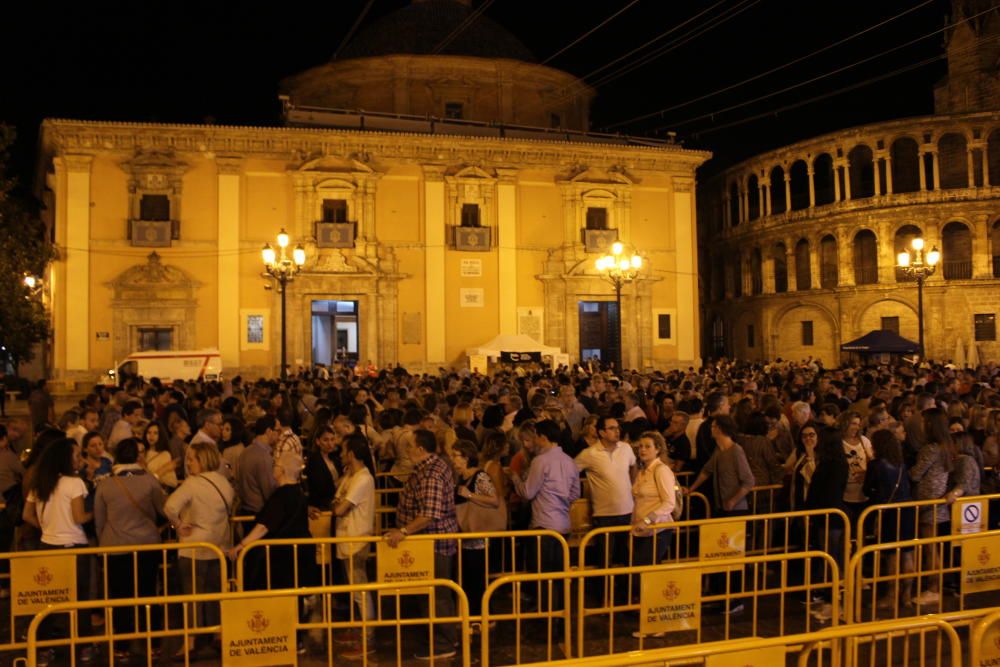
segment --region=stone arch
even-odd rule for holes
[[[831,234],[824,235],[820,242],[820,272],[821,286],[824,289],[831,289],[837,287],[839,280],[839,252],[838,243],[836,237]]]
[[[146,263],[133,265],[104,285],[112,291],[112,320],[113,339],[112,343],[114,358],[121,359],[138,349],[139,329],[145,326],[171,330],[172,349],[190,349],[196,346],[196,331],[197,291],[203,284],[181,268],[163,263],[160,255],[154,251],[147,256]]]
[[[793,360],[800,360],[810,356],[821,360],[826,367],[835,366],[839,360],[838,347],[839,335],[836,316],[826,307],[821,304],[809,301],[796,301],[776,311],[772,318],[772,332],[773,348],[770,352],[770,356]],[[811,322],[812,344],[808,344],[803,335],[804,322]]]
[[[800,210],[808,208],[810,204],[809,189],[809,181],[808,168],[805,160],[801,159],[794,162],[791,166],[789,171],[790,181],[790,210]]]
[[[938,141],[938,156],[940,179],[940,189],[949,189],[968,188],[968,174],[967,140],[963,133],[956,132],[950,132],[941,136]]]
[[[770,183],[771,213],[775,214],[783,213],[789,210],[785,196],[784,168],[779,165],[772,168],[770,172]]]
[[[835,176],[832,156],[828,153],[823,153],[818,156],[813,161],[815,201],[816,206],[826,205],[834,203],[835,199]]]
[[[895,231],[893,239],[893,257],[897,256],[904,250],[911,253],[913,252],[911,245],[912,240],[917,237],[922,235],[921,229],[911,223],[902,223]],[[895,276],[896,282],[909,282],[914,279],[901,269],[897,267],[895,271]]]
[[[851,186],[851,199],[861,199],[875,196],[875,180],[873,154],[872,149],[865,144],[858,144],[848,153],[850,188]]]
[[[794,251],[795,259],[796,289],[799,291],[812,289],[811,264],[810,243],[808,239],[802,238],[796,243]]]
[[[946,280],[957,279],[972,279],[972,236],[971,229],[963,222],[954,220],[947,223],[942,230],[942,255],[941,259],[943,276]]]
[[[916,341],[919,337],[916,309],[915,304],[904,298],[897,296],[888,296],[880,295],[859,304],[852,319],[851,326],[854,335],[849,340],[882,328],[882,318],[898,318],[899,326],[899,335],[909,340]]]
[[[892,167],[893,193],[917,192],[920,188],[920,181],[919,172],[921,167],[918,142],[910,136],[902,136],[895,139],[890,146],[890,155]]]
[[[734,181],[729,186],[728,195],[729,193],[728,212],[731,226],[735,226],[739,224],[740,220],[740,190],[738,184]]]
[[[760,187],[758,178],[755,174],[751,174],[747,179],[747,196],[748,220],[755,220],[761,217]]]
[[[990,132],[987,141],[987,161],[989,173],[989,185],[1000,185],[1000,127]]]
[[[862,229],[855,234],[852,245],[855,285],[878,284],[878,241],[876,233],[869,229]]]

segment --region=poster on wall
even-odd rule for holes
[[[482,259],[461,259],[460,266],[460,277],[482,277]]]
[[[543,339],[543,309],[539,307],[519,307],[517,310],[517,333],[520,335],[525,335],[540,343],[544,342]]]
[[[464,308],[480,308],[484,307],[484,288],[461,288],[459,292],[460,306]]]

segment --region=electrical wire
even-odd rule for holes
[[[493,4],[494,0],[485,0],[480,7],[473,11],[457,26],[431,50],[431,55],[437,55],[454,40],[489,8]]]
[[[995,10],[995,8],[989,8],[966,18],[896,46],[860,60],[806,80],[760,96],[750,100],[730,105],[715,111],[688,118],[682,121],[656,127],[654,131],[666,129],[673,129],[707,119],[714,119],[715,116],[765,100],[805,86],[854,68],[905,48],[919,42],[942,33],[962,23]]]
[[[620,9],[609,17],[558,51],[538,64],[545,65],[557,57],[582,41],[623,13],[639,2],[639,0],[632,0],[626,6]]]
[[[332,59],[335,61],[339,53],[352,37],[374,3],[374,0],[368,0],[366,4],[357,18],[334,52]]]
[[[924,0],[923,2],[896,15],[793,60],[758,74],[703,95],[677,104],[608,125],[603,129],[608,130],[627,125],[670,112],[738,88],[809,59],[824,52],[846,43],[854,39],[886,25],[934,2],[934,0]]]

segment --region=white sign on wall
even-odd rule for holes
[[[482,277],[482,259],[460,259],[460,277]]]
[[[459,292],[460,306],[464,308],[480,308],[484,307],[484,288],[460,288]]]
[[[544,342],[543,337],[543,308],[539,307],[519,307],[517,310],[517,333],[520,335],[526,335],[540,343]]]

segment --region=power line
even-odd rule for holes
[[[627,5],[616,12],[593,28],[588,31],[555,53],[548,57],[539,64],[544,65],[546,64],[585,39],[639,2],[639,0],[632,0]]]
[[[751,77],[690,100],[608,125],[604,129],[609,130],[620,126],[627,125],[679,109],[740,87],[797,64],[879,28],[927,5],[932,4],[935,0],[924,0],[923,2],[894,16],[798,58]]]
[[[347,33],[341,41],[334,53],[332,59],[336,59],[339,53],[352,37],[374,3],[374,0],[368,0],[361,12]]]
[[[484,0],[483,4],[478,8],[470,13],[469,15],[432,49],[431,54],[434,55],[438,54],[484,13],[489,6],[495,1],[493,0]]]
[[[830,77],[894,52],[898,51],[930,37],[940,34],[958,25],[994,10],[990,8],[962,20],[945,26],[945,27],[850,64],[843,66],[809,79],[757,97],[748,101],[737,103],[715,111],[688,118],[682,121],[657,127],[655,130],[680,127],[705,119],[713,118],[717,115],[753,104],[802,87]]]

